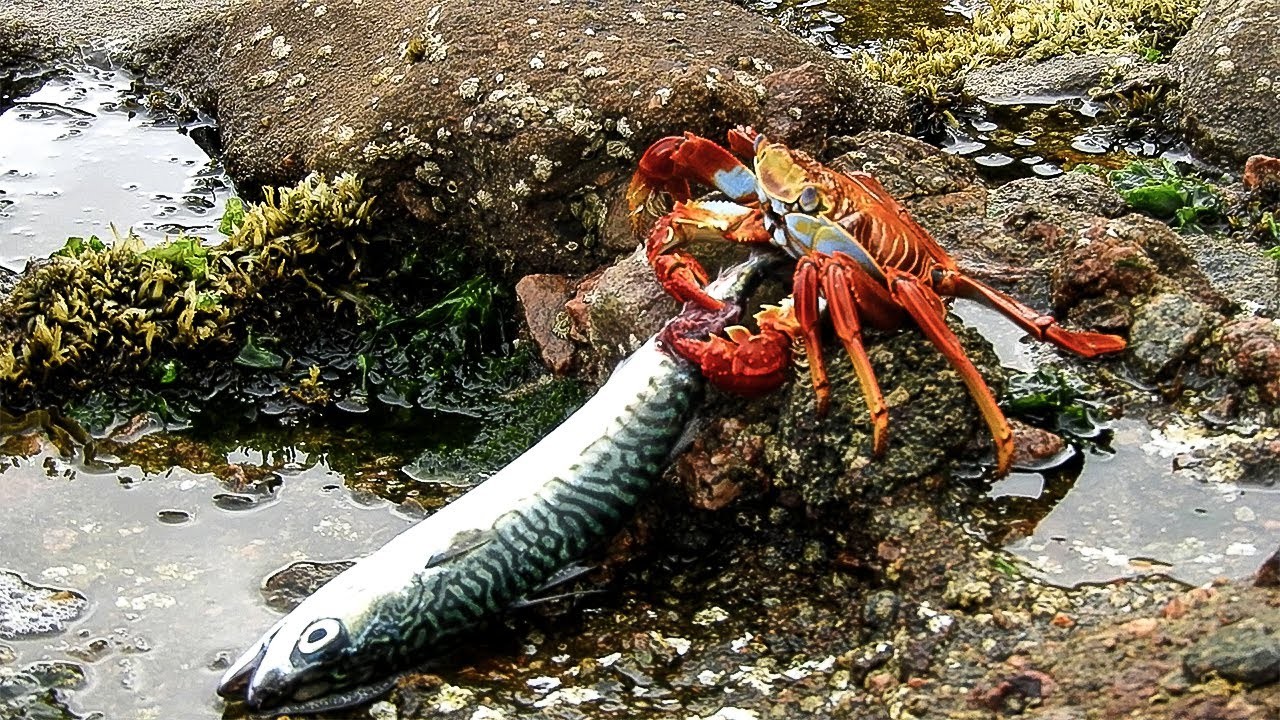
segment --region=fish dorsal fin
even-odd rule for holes
[[[428,568],[441,565],[468,553],[490,542],[494,536],[494,532],[490,530],[469,529],[458,533],[453,537],[449,546],[431,557],[426,564]]]

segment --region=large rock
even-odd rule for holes
[[[1254,153],[1280,154],[1280,116],[1275,112],[1280,99],[1280,0],[1209,0],[1188,32],[1175,48],[1172,61],[1181,80],[1183,104],[1183,122],[1201,152],[1212,158],[1235,165]]]
[[[213,59],[198,51],[168,69],[192,84],[203,104],[216,108],[226,149],[226,166],[242,190],[290,181],[309,171],[353,170],[368,180],[370,189],[434,231],[423,240],[431,243],[444,231],[527,272],[588,270],[632,241],[620,197],[642,151],[658,137],[687,130],[718,138],[735,123],[751,124],[795,144],[813,144],[832,132],[890,123],[902,112],[901,96],[742,8],[711,0],[690,0],[678,6],[647,0],[542,5],[506,0],[484,3],[371,0],[337,4],[248,2],[227,20]]]

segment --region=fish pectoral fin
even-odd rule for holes
[[[433,567],[445,563],[462,556],[490,542],[496,534],[491,530],[469,529],[456,534],[448,547],[432,556],[427,562],[426,567]]]
[[[598,566],[575,563],[562,568],[556,572],[539,587],[531,592],[526,597],[512,603],[511,609],[523,609],[564,599],[573,598],[603,592],[596,589],[578,590],[551,595],[545,594],[550,590],[558,586],[567,584],[596,569]]]

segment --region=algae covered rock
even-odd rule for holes
[[[107,244],[96,238],[71,238],[66,247],[44,262],[27,270],[0,306],[0,379],[8,390],[55,392],[59,388],[101,386],[107,378],[142,371],[156,358],[200,358],[242,342],[245,318],[291,292],[325,294],[322,285],[349,278],[358,271],[366,241],[361,233],[372,221],[372,200],[365,197],[359,179],[345,174],[331,183],[312,175],[294,188],[267,189],[266,200],[230,223],[236,227],[224,244],[208,248],[195,238],[180,237],[148,250],[134,235]]]
[[[309,171],[360,173],[388,206],[432,228],[423,243],[439,243],[438,237],[464,238],[476,257],[501,257],[521,272],[587,271],[632,242],[629,231],[615,233],[620,245],[606,248],[607,226],[626,227],[620,196],[642,151],[660,136],[689,131],[720,138],[733,124],[752,124],[792,143],[815,143],[832,131],[890,123],[901,105],[889,90],[765,20],[733,4],[696,0],[675,6],[647,1],[534,5],[508,0],[485,3],[372,0],[326,5],[249,2],[227,19],[217,57],[188,60],[214,63],[202,103],[216,108],[226,149],[226,167],[241,188],[290,182]]]

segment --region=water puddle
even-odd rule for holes
[[[1018,472],[995,483],[989,493],[994,511],[1006,525],[1028,522],[1034,529],[1005,546],[1045,582],[1065,587],[1148,574],[1160,574],[1197,586],[1221,577],[1249,578],[1280,542],[1280,487],[1205,481],[1206,475],[1176,470],[1179,461],[1197,450],[1210,452],[1245,438],[1229,430],[1210,432],[1183,430],[1176,423],[1159,429],[1139,414],[1113,420],[1105,447],[1091,448],[1061,468],[1038,472]],[[1048,346],[1030,340],[1017,326],[996,312],[971,302],[957,301],[955,313],[990,339],[1005,366],[1024,371],[1036,368],[1056,352]]]
[[[1116,168],[1138,158],[1185,159],[1185,146],[1172,138],[1134,137],[1120,126],[1102,119],[1103,108],[1080,96],[1061,97],[1031,97],[967,108],[955,113],[959,125],[948,128],[942,147],[946,152],[970,158],[988,181],[1001,182],[1031,176],[1052,177],[1085,162]]]
[[[100,473],[69,465],[52,456],[9,460],[0,472],[0,506],[20,511],[29,521],[0,523],[0,571],[15,573],[31,585],[71,591],[88,599],[87,608],[63,632],[4,640],[16,654],[11,667],[21,668],[40,660],[81,664],[87,678],[82,688],[66,694],[73,712],[103,712],[107,718],[214,718],[222,715],[222,703],[213,690],[226,662],[255,640],[279,616],[266,607],[260,587],[265,577],[296,561],[337,561],[364,555],[382,545],[411,522],[389,502],[367,494],[354,495],[343,486],[344,478],[321,460],[308,459],[304,453],[255,488],[235,488],[209,474],[196,474],[178,467],[152,474],[131,465]]]
[[[214,237],[225,200],[232,194],[231,183],[219,165],[194,141],[193,136],[213,137],[211,122],[178,106],[177,96],[140,85],[136,76],[124,70],[84,66],[57,72],[36,93],[18,99],[0,117],[0,266],[19,271],[31,257],[42,257],[62,247],[69,236],[110,236],[112,222],[122,235],[130,227],[149,242],[182,232],[203,237]]]
[[[966,23],[977,4],[976,0],[950,0],[946,2],[867,3],[850,0],[737,0],[747,9],[773,19],[783,27],[841,58],[851,58],[855,49],[874,49],[887,40],[908,38],[915,28],[956,26]]]

